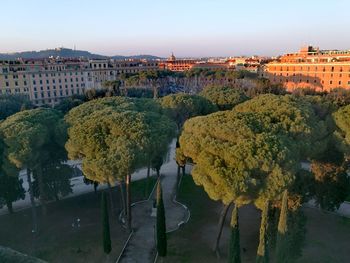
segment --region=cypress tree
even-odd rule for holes
[[[103,240],[103,249],[106,254],[109,254],[111,251],[112,250],[111,245],[110,230],[109,221],[108,210],[106,194],[105,192],[102,192],[102,205],[101,203],[102,209],[102,216]]]
[[[167,244],[166,225],[165,212],[162,194],[162,190],[160,181],[158,181],[157,188],[157,223],[156,227],[157,241],[157,247],[158,255],[161,257],[165,257],[167,253]]]
[[[288,217],[288,193],[286,189],[283,194],[281,208],[278,226],[277,240],[276,249],[276,262],[279,263],[284,263],[289,262],[288,252],[289,248],[288,245],[288,232],[287,234],[288,229],[287,225]]]
[[[260,235],[259,244],[257,252],[257,256],[256,261],[258,263],[267,263],[269,262],[268,253],[268,226],[268,219],[269,203],[270,202],[266,201],[263,208],[261,216]]]
[[[231,221],[230,226],[231,224],[231,233],[229,249],[229,255],[228,262],[231,263],[241,263],[240,248],[239,226],[238,217],[238,208],[236,204],[232,212]]]

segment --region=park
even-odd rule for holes
[[[181,93],[159,96],[155,88],[152,92],[153,98],[145,98],[142,92],[135,96],[120,93],[111,82],[109,86],[112,90],[84,99],[78,98],[68,99],[56,107],[32,107],[19,97],[3,96],[1,103],[7,111],[0,123],[0,152],[1,156],[0,195],[0,246],[5,247],[0,253],[8,258],[26,254],[31,262],[127,262],[347,262],[347,239],[350,233],[350,214],[340,213],[350,196],[350,179],[348,173],[348,161],[350,150],[350,107],[344,92],[324,94],[302,92],[288,93],[279,87],[257,81],[258,85],[253,89],[247,90],[223,86],[209,86],[197,94]],[[75,194],[78,180],[85,183],[80,194]],[[79,168],[68,164],[77,160]],[[70,175],[78,169],[75,179]],[[21,209],[15,202],[23,202]]]

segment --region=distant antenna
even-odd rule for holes
[[[74,51],[76,51],[76,45],[74,43]]]

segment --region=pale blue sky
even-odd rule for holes
[[[109,55],[152,54],[166,57],[172,51],[178,56],[202,56],[259,55],[275,55],[290,51],[296,51],[301,45],[312,44],[324,49],[350,49],[350,0],[206,0],[42,0],[0,0],[0,52],[7,52],[53,48],[62,46],[84,50]]]

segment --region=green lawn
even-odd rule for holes
[[[35,237],[31,232],[31,210],[27,209],[12,215],[5,215],[0,217],[0,245],[12,248],[19,251],[45,260],[49,262],[55,262],[59,263],[64,262],[105,262],[105,256],[102,250],[101,241],[102,233],[100,212],[100,191],[96,194],[90,193],[48,204],[48,213],[46,217],[42,217],[38,208],[39,222],[39,234]],[[113,198],[116,210],[113,214],[110,211],[110,221],[112,245],[111,262],[115,262],[128,235],[118,222],[117,215],[121,209],[120,202],[119,187],[113,189]],[[146,180],[141,180],[132,183],[132,195],[133,201],[143,200],[148,194],[145,190]],[[79,229],[72,227],[72,222],[78,218],[82,221]],[[156,180],[152,176],[150,186],[151,190]]]
[[[183,263],[190,262],[227,262],[227,255],[229,236],[229,220],[227,218],[220,246],[221,250],[221,259],[217,259],[211,249],[215,238],[221,205],[219,202],[215,202],[210,199],[201,187],[196,186],[190,176],[184,176],[178,197],[178,199],[189,207],[191,214],[190,221],[179,230],[169,235],[168,248],[168,256],[164,262],[179,262]],[[303,255],[297,262],[304,263],[344,263],[349,262],[350,234],[350,220],[331,214],[322,212],[316,209],[303,208],[307,219],[307,224],[306,243],[304,248]],[[256,249],[258,244],[259,228],[259,212],[252,206],[246,206],[240,209],[240,226],[241,248],[245,248],[242,252],[242,262],[255,262]]]

